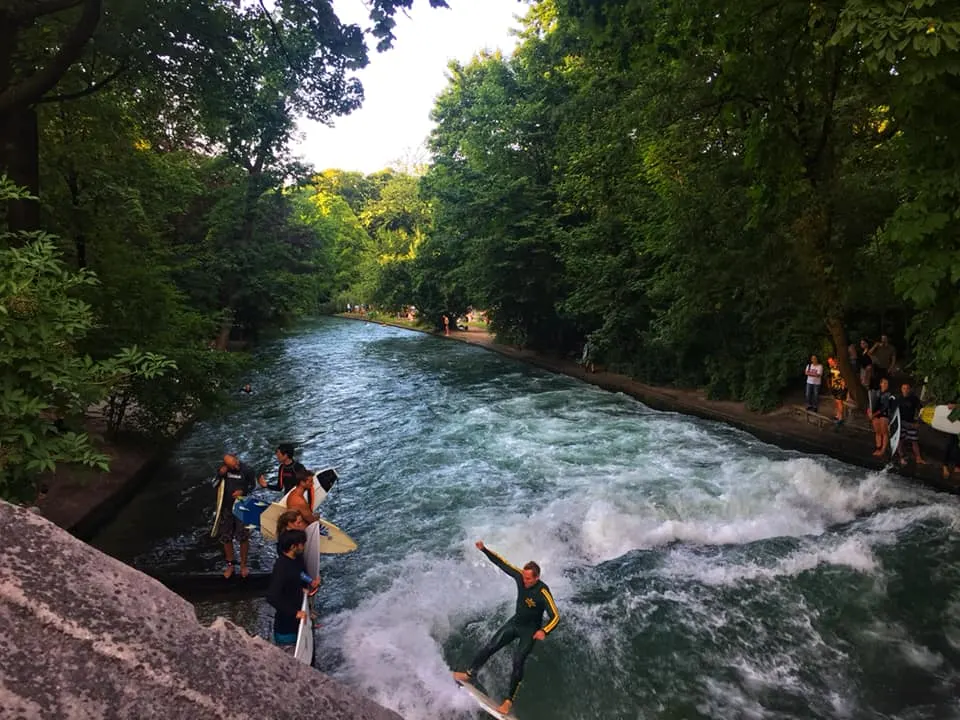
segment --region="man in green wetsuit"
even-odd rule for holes
[[[482,541],[477,541],[476,546],[499,568],[515,580],[518,592],[515,614],[507,621],[477,654],[466,672],[454,672],[452,677],[459,682],[472,682],[476,674],[490,657],[514,641],[520,639],[514,654],[510,688],[508,695],[499,708],[499,712],[506,714],[510,712],[523,675],[525,661],[534,647],[535,642],[543,640],[559,623],[559,614],[548,586],[540,580],[540,568],[535,562],[528,562],[522,570],[512,565],[495,553],[485,547]],[[544,612],[548,616],[547,624],[542,624]]]

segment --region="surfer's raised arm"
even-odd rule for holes
[[[498,554],[485,547],[483,541],[476,541],[476,547],[487,556],[487,558],[504,572],[514,579],[518,581],[522,579],[522,571],[508,562]]]

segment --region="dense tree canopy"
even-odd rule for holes
[[[0,332],[6,339],[0,366],[0,496],[29,497],[36,473],[68,460],[100,465],[104,462],[83,433],[82,414],[95,404],[105,407],[109,431],[130,429],[164,436],[182,419],[211,406],[235,381],[241,355],[211,351],[249,342],[303,314],[317,311],[343,294],[363,293],[374,285],[380,255],[407,253],[422,234],[415,180],[386,173],[362,180],[363,194],[351,200],[321,189],[325,180],[291,156],[290,147],[298,118],[328,122],[359,107],[364,93],[354,73],[369,61],[368,36],[379,51],[392,45],[395,12],[410,8],[413,0],[372,0],[367,28],[340,22],[329,0],[145,0],[16,0],[0,5]],[[425,5],[445,7],[443,0],[422,0]]]
[[[588,337],[600,363],[648,381],[706,387],[713,397],[744,399],[754,408],[771,408],[796,381],[810,352],[837,355],[849,386],[860,389],[845,349],[849,342],[891,334],[907,369],[943,399],[960,391],[960,6],[936,0],[723,1],[529,0],[517,50],[509,57],[491,51],[449,66],[449,82],[433,107],[432,160],[422,173],[391,169],[373,174],[307,168],[289,153],[297,117],[327,122],[358,107],[364,94],[353,73],[368,62],[367,34],[381,51],[391,45],[395,14],[413,0],[371,0],[368,28],[341,23],[328,0],[44,0],[7,2],[0,9],[0,177],[5,175],[0,276],[0,330],[12,333],[0,401],[0,493],[21,495],[32,472],[62,460],[100,461],[73,422],[91,402],[104,401],[111,427],[165,433],[182,417],[202,410],[235,381],[238,355],[211,351],[249,342],[303,314],[369,302],[395,312],[414,304],[428,325],[483,307],[500,338],[543,351],[574,354]],[[25,374],[15,369],[36,344],[62,361]],[[24,287],[49,287],[48,300]],[[10,318],[27,321],[19,337]]]
[[[797,379],[810,352],[834,354],[861,403],[863,391],[847,358],[847,344],[886,332],[895,338],[910,370],[943,396],[960,388],[960,321],[957,222],[957,85],[960,72],[960,11],[954,3],[863,0],[651,3],[640,0],[541,0],[531,3],[518,48],[510,58],[484,53],[465,66],[451,65],[448,86],[435,103],[434,160],[421,185],[433,206],[434,225],[410,271],[386,274],[380,296],[436,310],[455,306],[447,297],[488,308],[493,327],[507,338],[547,351],[574,352],[588,335],[607,366],[656,382],[706,386],[715,397],[745,398],[752,407],[770,408]]]

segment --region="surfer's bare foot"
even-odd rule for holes
[[[224,578],[227,579],[231,578],[234,572],[234,567],[232,563],[228,563],[223,573]]]
[[[242,578],[246,578],[248,577],[250,572],[248,567],[244,566],[242,566],[241,565],[240,574]]]
[[[509,713],[513,705],[513,701],[509,699],[505,699],[498,709],[498,712],[505,715]]]
[[[456,681],[461,682],[471,682],[470,674],[463,672],[454,672],[453,677]]]
[[[928,463],[921,457],[917,457],[915,462],[919,465],[925,465]]]

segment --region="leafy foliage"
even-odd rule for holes
[[[90,404],[106,403],[109,431],[134,430],[161,437],[221,400],[247,359],[218,351],[242,347],[353,288],[368,295],[376,283],[383,248],[407,253],[422,234],[404,193],[369,212],[375,239],[361,222],[362,207],[394,178],[389,172],[364,181],[361,198],[315,197],[308,182],[313,172],[289,154],[297,117],[327,122],[358,107],[364,95],[355,72],[368,62],[367,34],[384,50],[393,43],[393,14],[411,6],[413,0],[376,0],[370,4],[370,28],[341,22],[329,1],[287,0],[264,4],[255,0],[74,0],[37,3],[15,2],[0,6],[0,173],[8,172],[0,204],[6,211],[3,264],[3,329],[13,344],[3,349],[5,406],[0,455],[3,494],[26,492],[31,475],[60,461],[105,462],[82,433],[69,431]],[[39,204],[14,187],[24,186],[42,199]]]
[[[854,395],[863,403],[863,391],[847,358],[848,342],[884,332],[912,347],[899,355],[942,396],[960,389],[960,265],[956,235],[960,59],[960,17],[949,3],[866,0],[654,3],[638,0],[542,0],[531,4],[515,55],[482,54],[466,65],[451,64],[448,88],[437,98],[431,144],[434,161],[422,182],[434,206],[434,227],[412,263],[383,274],[378,296],[395,306],[406,298],[437,313],[455,290],[466,303],[487,308],[501,338],[567,353],[588,335],[605,365],[650,381],[704,386],[713,397],[741,399],[757,409],[772,408],[789,388],[802,386],[802,367],[811,353],[834,353]]]
[[[97,361],[77,350],[95,322],[90,305],[75,295],[78,289],[96,284],[96,277],[87,270],[72,271],[62,262],[52,237],[44,232],[6,232],[0,233],[0,415],[0,496],[16,500],[31,496],[31,478],[38,472],[54,469],[56,462],[77,462],[105,469],[107,458],[95,450],[87,434],[68,429],[69,423],[82,415],[86,408],[103,400],[117,386],[137,378],[152,380],[177,367],[172,361],[160,355],[130,347],[109,358]],[[12,185],[6,177],[0,177],[0,202],[14,199],[29,200],[31,196]]]

